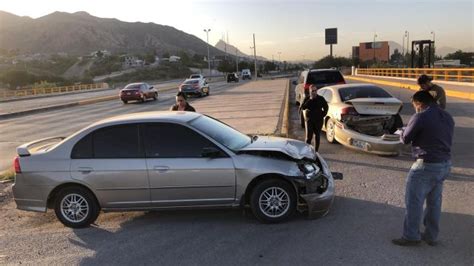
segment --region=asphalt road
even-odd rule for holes
[[[408,153],[397,157],[382,157],[349,150],[337,144],[330,144],[323,138],[320,151],[330,164],[332,170],[344,172],[344,180],[336,182],[336,199],[328,216],[314,220],[308,220],[300,215],[285,223],[272,225],[261,224],[251,217],[238,210],[219,210],[111,213],[101,214],[95,227],[77,230],[62,227],[51,211],[45,214],[24,212],[3,208],[0,213],[0,264],[50,264],[113,265],[121,264],[196,265],[441,265],[473,265],[474,215],[474,181],[472,157],[473,139],[473,103],[448,99],[448,110],[455,116],[456,124],[454,155],[454,172],[445,183],[440,245],[436,247],[424,245],[410,248],[394,246],[389,240],[400,236],[403,222],[405,177],[412,160]],[[159,103],[133,104],[124,107],[119,103],[110,102],[58,111],[10,120],[8,126],[15,130],[7,136],[1,136],[3,144],[8,139],[16,141],[15,134],[25,140],[33,134],[40,135],[48,128],[59,134],[66,134],[90,122],[91,117],[98,118],[130,111],[152,110],[168,107],[172,100],[172,95],[160,99]],[[303,140],[303,132],[298,126],[295,106],[291,103],[291,136]],[[413,92],[394,88],[386,88],[406,103]],[[405,124],[414,110],[407,104],[402,112]],[[38,127],[36,131],[22,132],[29,129],[28,122]],[[290,99],[294,97],[292,89]]]

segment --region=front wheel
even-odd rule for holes
[[[288,183],[282,180],[274,179],[266,180],[256,185],[252,192],[250,199],[250,203],[251,209],[255,217],[260,221],[264,223],[276,223],[281,222],[291,217],[296,209],[296,194],[292,186]]]
[[[58,194],[55,201],[55,213],[57,217],[65,226],[73,228],[84,228],[95,222],[99,214],[100,209],[92,193],[86,189],[81,187],[69,187],[61,190]]]
[[[153,99],[155,102],[158,98],[158,93],[154,93]]]

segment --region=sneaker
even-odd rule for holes
[[[428,244],[430,246],[437,246],[438,242],[433,240],[428,239],[424,236],[426,235],[421,234],[423,235],[421,236],[422,240]]]
[[[392,242],[393,244],[401,246],[416,246],[420,245],[421,241],[419,240],[408,240],[402,237],[402,238],[397,239],[393,239]]]

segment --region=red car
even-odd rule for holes
[[[119,95],[121,100],[126,104],[129,101],[135,100],[139,101],[144,102],[148,99],[150,99],[157,100],[158,96],[158,91],[152,86],[146,83],[132,83],[127,85],[121,90]]]

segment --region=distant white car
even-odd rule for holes
[[[249,79],[253,78],[251,77],[251,73],[250,69],[243,69],[241,73],[242,80]]]

